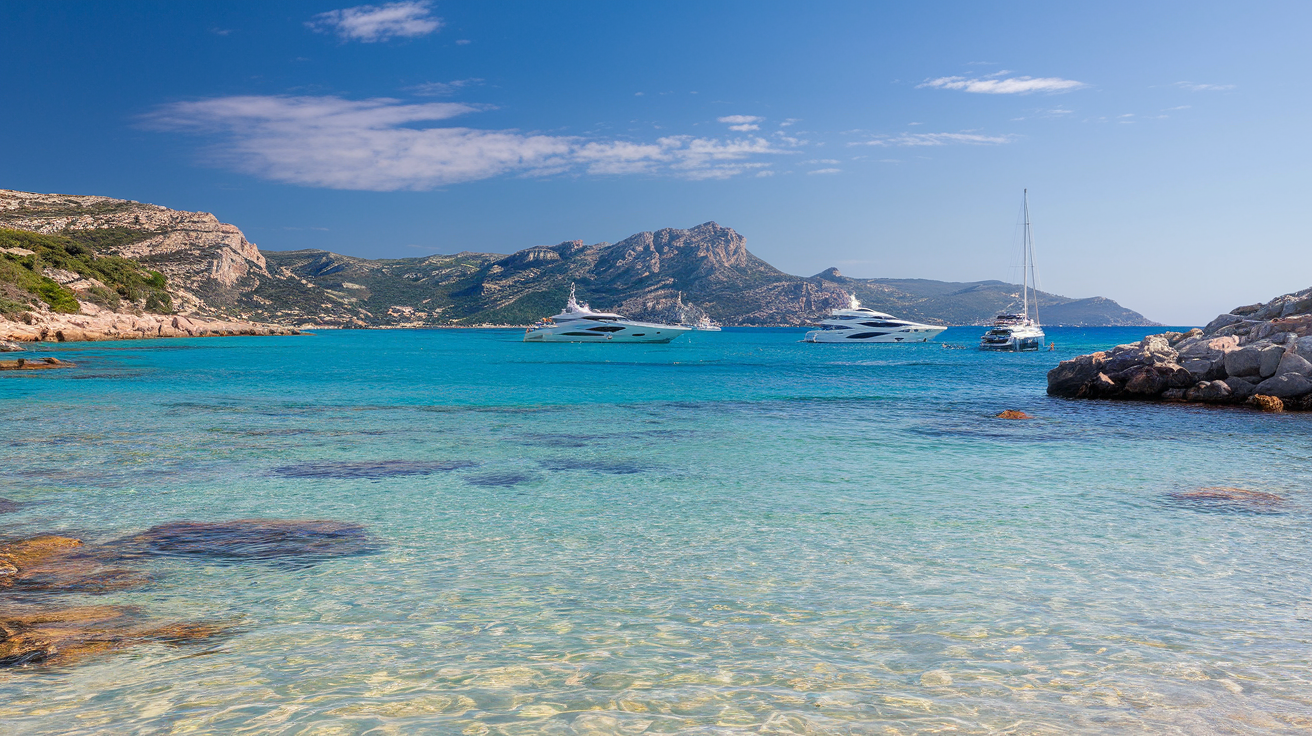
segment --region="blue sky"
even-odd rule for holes
[[[1022,188],[1029,187],[1042,286],[1073,298],[1102,294],[1169,324],[1200,324],[1221,311],[1312,285],[1310,163],[1312,3],[1127,3],[660,3],[406,2],[363,6],[331,1],[272,3],[7,3],[0,6],[9,69],[2,84],[0,188],[105,195],[213,212],[269,251],[313,247],[367,257],[397,257],[466,250],[503,252],[570,239],[613,242],[639,231],[716,221],[744,233],[751,251],[790,273],[812,274],[832,265],[852,276],[969,280],[1018,278],[1015,228]]]

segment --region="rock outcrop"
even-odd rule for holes
[[[1268,303],[1241,307],[1219,316],[1205,327],[1184,333],[1172,332],[1148,336],[1141,341],[1065,361],[1048,373],[1048,394],[1074,398],[1111,398],[1180,401],[1213,404],[1251,404],[1267,410],[1312,409],[1312,289],[1278,297]]]
[[[0,340],[16,342],[73,342],[172,337],[195,337],[257,335],[263,336],[300,334],[300,330],[284,326],[192,316],[150,314],[125,314],[102,309],[93,303],[80,303],[82,314],[68,314],[33,310],[8,317],[0,316]]]
[[[45,194],[0,190],[0,227],[46,234],[92,230],[137,232],[140,236],[106,247],[110,254],[132,259],[166,275],[176,310],[186,313],[205,313],[234,305],[239,296],[256,288],[269,274],[264,257],[236,226],[219,222],[213,214],[174,210],[156,205],[106,197]]]

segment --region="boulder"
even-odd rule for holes
[[[1203,333],[1208,335],[1216,333],[1220,329],[1242,323],[1245,321],[1244,317],[1234,314],[1224,314],[1220,315],[1203,328]]]
[[[24,350],[25,349],[15,342],[0,340],[0,352],[15,352]]]
[[[1282,399],[1287,399],[1299,397],[1312,393],[1312,382],[1306,377],[1293,372],[1266,379],[1257,385],[1255,389],[1257,394],[1272,396]]]
[[[1151,366],[1139,366],[1126,372],[1125,376],[1124,393],[1147,397],[1158,395],[1167,388],[1167,380],[1163,377]]]
[[[1088,386],[1099,376],[1106,357],[1106,352],[1098,352],[1062,362],[1055,368],[1049,371],[1047,375],[1048,384],[1047,393],[1054,396],[1077,397],[1086,395]]]
[[[1276,345],[1272,345],[1260,351],[1260,367],[1259,374],[1265,379],[1277,374],[1278,368],[1285,353],[1285,349]]]
[[[1226,384],[1230,388],[1232,396],[1235,401],[1244,401],[1251,397],[1255,392],[1256,384],[1241,378],[1235,377],[1231,377],[1224,380]]]
[[[1232,400],[1232,392],[1229,386],[1223,381],[1204,381],[1187,390],[1185,396],[1185,400],[1212,403],[1224,403]]]
[[[1312,376],[1312,363],[1297,353],[1288,350],[1281,359],[1274,373],[1278,375],[1293,373],[1306,377]]]
[[[1284,404],[1281,399],[1273,396],[1256,394],[1248,399],[1247,403],[1263,411],[1270,412],[1282,412],[1284,409]]]
[[[1087,386],[1084,396],[1099,398],[1108,398],[1116,396],[1121,393],[1121,385],[1110,377],[1103,373],[1099,373]]]
[[[1154,370],[1163,378],[1167,381],[1168,388],[1187,388],[1193,385],[1197,380],[1192,373],[1180,365],[1175,363],[1167,363],[1154,365]]]
[[[1160,396],[1161,400],[1174,401],[1182,401],[1185,399],[1186,389],[1182,388],[1171,388],[1163,392]]]
[[[1246,349],[1236,350],[1226,354],[1224,361],[1225,371],[1228,376],[1243,377],[1257,377],[1260,371],[1260,356],[1255,349],[1247,348]]]

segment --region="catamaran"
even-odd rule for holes
[[[1037,277],[1034,260],[1034,250],[1028,204],[1027,189],[1024,193],[1023,280],[1022,309],[1020,314],[1008,313],[997,315],[990,329],[981,337],[979,346],[980,350],[1005,351],[1037,351],[1042,347],[1046,337],[1039,323]],[[1034,311],[1031,319],[1029,308],[1030,283],[1034,282]]]

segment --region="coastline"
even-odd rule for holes
[[[164,338],[294,335],[306,334],[296,327],[212,318],[193,315],[125,314],[102,309],[91,303],[80,302],[81,313],[63,314],[46,311],[26,311],[13,316],[0,317],[0,342],[24,343],[47,342],[80,342]]]

